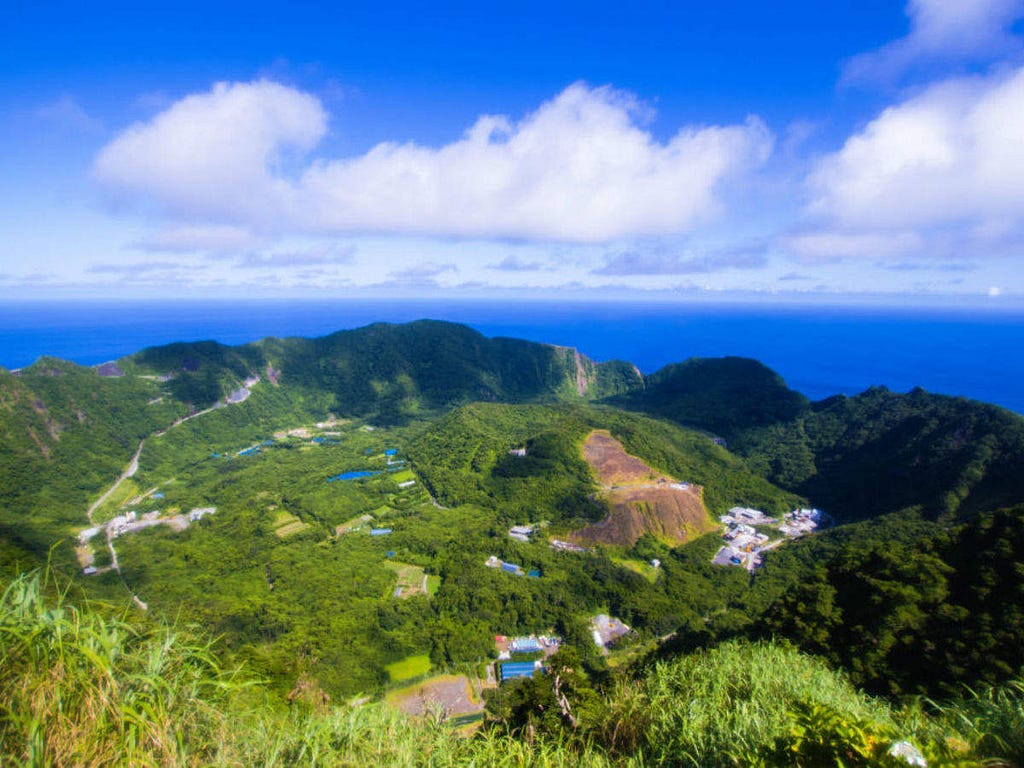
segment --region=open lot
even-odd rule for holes
[[[583,446],[584,457],[595,471],[602,484],[607,486],[637,483],[651,483],[664,478],[640,459],[627,453],[621,444],[606,430],[594,430],[587,438]]]
[[[393,595],[403,599],[407,599],[415,595],[424,594],[424,586],[426,582],[426,575],[422,567],[389,560],[384,564],[397,573],[397,583]]]
[[[392,692],[385,698],[388,704],[410,715],[421,715],[436,711],[440,711],[448,715],[463,715],[477,713],[483,711],[483,703],[475,698],[469,679],[464,675],[444,675]]]

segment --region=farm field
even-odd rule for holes
[[[392,682],[400,682],[421,676],[428,673],[432,667],[429,655],[425,654],[411,656],[392,663],[386,666],[386,670],[389,677]]]

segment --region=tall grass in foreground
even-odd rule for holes
[[[1024,766],[1024,683],[1019,682],[942,705],[923,703],[899,710],[859,692],[822,662],[785,645],[729,643],[712,650],[655,665],[639,680],[621,679],[604,700],[604,709],[592,729],[567,742],[553,736],[522,739],[491,728],[466,738],[442,718],[411,719],[379,702],[355,707],[282,706],[260,685],[223,669],[209,645],[184,628],[134,624],[100,606],[73,607],[39,572],[18,577],[0,596],[0,765],[67,766],[391,766],[528,768],[683,766],[893,766],[885,752],[893,739],[911,739],[928,754],[929,767],[981,765],[984,758],[1002,758],[985,764]]]
[[[940,733],[956,732],[973,746],[975,753],[990,760],[992,765],[1024,766],[1024,679],[1017,679],[1002,686],[975,691],[968,689],[963,697],[953,702],[930,703],[937,714],[932,717],[929,726]]]
[[[220,709],[230,691],[240,685],[222,671],[209,646],[168,628],[145,629],[116,617],[68,606],[60,593],[52,603],[46,599],[49,586],[41,572],[24,575],[9,584],[0,599],[0,746],[4,762],[35,765],[195,765],[208,764],[225,729]]]
[[[141,627],[89,605],[75,609],[53,588],[43,573],[35,572],[12,581],[0,597],[0,764],[44,766],[321,766],[537,766],[544,768],[609,765],[602,755],[592,751],[570,752],[556,743],[539,741],[531,745],[496,734],[465,738],[440,719],[414,721],[380,703],[322,710],[273,706],[263,688],[221,668],[209,644],[196,640],[191,632],[162,626]]]
[[[817,704],[857,722],[870,722],[887,728],[894,725],[891,711],[886,705],[859,692],[822,662],[787,646],[770,643],[753,644],[732,642],[711,650],[655,665],[639,686],[623,684],[611,699],[632,710],[629,720],[643,728],[636,736],[651,764],[693,766],[724,765],[749,765],[753,756],[766,754],[784,733],[789,715],[799,703]]]

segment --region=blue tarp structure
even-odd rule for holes
[[[540,578],[541,574],[539,570],[535,569],[531,569],[527,574],[528,577],[536,578]]]
[[[534,662],[508,662],[500,664],[500,675],[501,683],[513,678],[526,677],[532,678],[536,670]]]
[[[388,528],[373,528],[369,531],[371,536],[379,536],[386,535],[392,533],[392,529]]]
[[[361,470],[363,471],[351,471],[339,474],[328,478],[326,482],[343,481],[362,478],[380,474],[380,472],[378,471]]]
[[[503,563],[501,566],[501,570],[511,573],[516,574],[520,572],[520,568],[518,565],[510,563]]]
[[[388,449],[386,450],[385,451],[385,456],[389,456],[388,457],[397,455],[397,449]]]

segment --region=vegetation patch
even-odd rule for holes
[[[93,520],[97,523],[106,522],[115,517],[118,513],[127,503],[141,494],[142,490],[133,478],[125,478],[104,502],[93,512]]]
[[[274,527],[274,534],[280,538],[286,538],[309,529],[310,526],[291,513],[283,510],[277,510],[275,514]]]
[[[441,585],[441,578],[439,575],[431,574],[427,576],[427,594],[432,597],[432,596],[436,595]]]
[[[660,571],[648,562],[632,559],[611,557],[612,561],[618,565],[628,569],[644,577],[649,583],[654,584],[657,580]]]
[[[397,582],[393,592],[393,596],[406,599],[419,594],[424,594],[425,573],[422,567],[389,560],[384,564],[395,571],[397,576]]]
[[[392,682],[399,682],[423,676],[431,670],[432,666],[429,654],[420,654],[407,657],[399,661],[386,665],[385,670]]]

